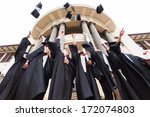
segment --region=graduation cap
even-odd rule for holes
[[[74,7],[67,2],[67,3],[63,5],[66,10],[67,10],[70,6],[73,11],[74,13],[75,11]]]
[[[39,11],[36,9],[34,9],[31,13],[32,16],[36,18],[38,18],[40,15]]]
[[[111,50],[119,54],[120,53],[121,53],[120,47],[120,43],[114,42],[108,42],[110,49]]]
[[[42,3],[41,2],[37,4],[35,9],[31,12],[31,15],[36,18],[38,18],[40,15],[39,11],[40,11],[41,8],[42,10]]]
[[[104,9],[102,5],[100,4],[101,5],[97,6],[96,10],[97,14],[101,14]]]
[[[110,45],[115,45],[116,44],[115,40],[114,42],[108,42],[109,45],[112,46]]]
[[[68,2],[67,2],[68,3],[64,4],[64,8],[66,9],[71,6],[70,5]]]
[[[40,1],[36,6],[37,8],[42,9],[42,3]]]
[[[76,14],[78,15],[76,17],[78,21],[81,21],[81,17],[80,14]]]
[[[71,11],[68,11],[67,16],[66,14],[66,18],[71,19],[72,16]]]
[[[86,48],[84,49],[91,53],[94,52],[94,48],[93,45],[85,41],[82,45],[83,48]]]

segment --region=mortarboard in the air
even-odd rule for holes
[[[35,17],[36,18],[37,18],[41,15],[40,14],[37,9],[34,9],[31,13],[31,15]]]
[[[85,50],[89,51],[90,53],[94,52],[94,48],[93,45],[92,45],[86,41],[83,43],[82,42],[82,47],[86,49]]]
[[[77,14],[76,19],[79,21],[81,21],[81,17],[80,14]]]
[[[36,6],[37,8],[42,9],[42,3],[40,1]]]
[[[70,5],[68,2],[67,2],[68,3],[64,4],[64,8],[66,9],[71,6]]]
[[[40,11],[41,8],[42,10],[42,3],[40,2],[34,7],[36,7],[31,13],[32,16],[36,18],[38,18],[40,15],[39,11]]]
[[[96,10],[97,14],[103,13],[102,12],[104,9],[102,5],[100,4],[101,5],[97,6]]]
[[[72,16],[71,11],[68,11],[67,16],[66,14],[66,18],[71,19]]]

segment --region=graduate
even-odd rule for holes
[[[150,99],[150,85],[145,79],[145,75],[142,74],[142,70],[133,62],[129,59],[129,57],[123,53],[121,53],[120,46],[121,41],[121,37],[124,33],[124,30],[122,29],[119,36],[118,40],[116,42],[112,42],[108,43],[109,45],[108,47],[107,44],[104,44],[105,49],[106,48],[109,55],[110,59],[107,60],[109,60],[113,58],[114,61],[115,59],[116,67],[121,70],[121,74],[122,72],[125,77],[125,81],[126,80],[129,85],[128,86],[125,83],[124,86],[126,85],[126,90],[128,94],[129,95],[126,95],[125,99],[142,99],[142,100],[146,99]],[[122,83],[123,81],[124,79],[122,79]]]
[[[29,45],[31,45],[31,42],[29,40],[31,37],[31,31],[29,31],[29,34],[21,40],[21,41],[14,55],[15,59],[15,61],[20,60],[20,58],[22,58],[25,53],[26,49],[28,46]]]
[[[47,39],[46,40],[44,39],[43,43],[42,41],[43,46],[36,50],[31,53],[32,54],[27,55],[27,59],[26,63],[28,66],[27,70],[24,73],[22,77],[15,95],[14,95],[13,99],[20,100],[39,100],[43,99],[45,93],[48,85],[49,80],[51,77],[53,67],[53,63],[54,61],[51,55],[51,51],[53,50],[51,44],[50,45]]]
[[[91,58],[95,63],[95,64],[92,70],[93,70],[93,73],[97,79],[100,83],[102,87],[105,97],[106,100],[110,100],[114,99],[113,94],[114,91],[117,87],[115,83],[109,70],[109,68],[107,64],[105,62],[103,57],[103,53],[99,51],[95,51],[95,50],[92,44],[89,40],[86,34],[84,34],[85,37],[87,41],[81,45],[89,52],[90,52],[91,56]]]
[[[74,61],[75,59],[76,67],[76,84],[77,96],[79,100],[97,100],[101,99],[100,96],[99,91],[97,86],[96,81],[92,73],[91,68],[93,63],[92,62],[89,58],[87,53],[83,47],[83,50],[82,51],[78,53],[78,51],[76,43],[74,37],[74,35],[72,35],[73,39],[73,45],[69,45]]]
[[[133,63],[137,65],[141,70],[141,73],[144,77],[147,82],[150,83],[150,60],[148,56],[147,55],[147,51],[143,53],[146,57],[145,59],[140,57],[129,54],[127,54],[127,55]]]
[[[110,67],[111,65],[112,72],[114,76],[115,80],[117,84],[117,88],[118,88],[121,99],[126,100],[131,99],[129,100],[134,99],[139,99],[135,92],[130,85],[126,80],[125,76],[122,74],[120,70],[121,70],[120,67],[121,67],[121,63],[117,56],[111,51],[109,51],[109,46],[107,41],[103,40],[102,41],[103,44],[102,44],[105,48],[107,50],[108,54],[107,58],[109,62]],[[119,37],[116,43],[120,43],[119,40],[121,40],[122,35],[124,34],[124,30],[123,29],[120,33]]]
[[[22,75],[24,72],[26,68],[24,65],[26,61],[26,59],[24,55],[28,54],[28,51],[30,47],[29,45],[31,45],[30,41],[29,40],[30,36],[31,38],[31,32],[29,32],[28,36],[24,37],[21,41],[16,51],[14,57],[15,55],[15,62],[8,71],[5,76],[3,80],[0,85],[0,99],[3,100],[8,99],[10,94],[10,93],[14,87],[15,87],[19,79]]]
[[[70,58],[67,53],[68,53],[68,49],[67,51],[65,48],[64,53],[60,50],[60,39],[64,36],[64,32],[60,32],[62,33],[57,37],[55,41],[55,46],[56,56],[55,58],[53,71],[52,76],[48,99],[51,100],[70,100],[71,98],[73,84],[73,80],[75,76],[74,75],[75,68],[73,63],[71,59]]]

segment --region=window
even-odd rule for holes
[[[11,52],[12,53],[6,53],[0,62],[9,62],[13,56],[15,54]]]
[[[141,42],[137,42],[138,45],[144,49],[144,50],[149,48],[149,46],[143,41],[139,41]]]
[[[0,60],[1,60],[5,53],[0,53]]]

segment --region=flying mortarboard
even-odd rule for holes
[[[104,9],[102,5],[100,4],[101,5],[97,6],[96,10],[97,14],[101,14]]]
[[[63,5],[66,10],[70,7],[71,7],[72,11],[75,12],[75,11],[74,7],[67,2],[67,3]]]
[[[40,15],[39,11],[40,11],[41,8],[42,10],[42,3],[40,2],[34,7],[36,7],[31,13],[32,16],[36,18],[38,18]]]
[[[42,9],[42,3],[40,1],[36,6],[37,8]]]
[[[70,5],[68,2],[67,2],[68,3],[64,4],[64,8],[66,9],[71,6]]]
[[[77,14],[76,19],[79,21],[81,21],[81,17],[80,14]]]
[[[93,45],[85,41],[86,42],[82,43],[82,47],[86,49],[85,50],[89,51],[90,53],[94,52],[94,48]]]
[[[36,18],[37,18],[41,15],[40,14],[37,9],[34,9],[31,13],[32,16]]]
[[[67,16],[66,14],[66,18],[71,19],[72,16],[71,11],[68,11]]]

